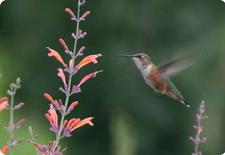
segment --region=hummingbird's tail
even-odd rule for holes
[[[183,104],[187,106],[186,107],[190,108],[190,104],[185,100],[184,99],[177,89],[174,90],[176,90],[176,94],[175,96],[174,92],[171,91],[167,91],[167,95],[177,101],[178,101]],[[176,88],[175,85],[174,88]]]
[[[186,101],[182,99],[178,99],[179,101],[180,102],[185,105],[186,105],[186,107],[190,108],[190,104]]]

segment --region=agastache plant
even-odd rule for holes
[[[20,128],[25,122],[25,119],[23,118],[15,122],[14,117],[14,111],[19,109],[25,104],[21,102],[17,104],[15,102],[15,98],[17,91],[17,90],[21,88],[21,82],[20,78],[17,78],[15,83],[11,83],[8,90],[7,89],[7,93],[9,97],[4,97],[0,98],[0,111],[7,110],[9,110],[9,122],[7,127],[5,127],[7,130],[9,134],[9,140],[7,145],[3,146],[1,150],[0,151],[0,155],[3,155],[9,152],[9,155],[13,155],[13,150],[16,145],[22,142],[22,139],[19,139],[19,140],[15,138],[15,133],[16,129]]]
[[[69,56],[68,62],[64,61],[64,59],[59,52],[47,46],[48,52],[49,50],[48,56],[56,59],[60,63],[61,67],[59,67],[57,75],[61,80],[63,86],[58,89],[65,95],[65,100],[53,98],[49,93],[44,93],[43,95],[50,103],[49,109],[45,115],[46,119],[49,121],[50,127],[49,129],[55,134],[55,140],[50,141],[48,145],[44,145],[36,143],[33,143],[39,150],[41,154],[52,155],[61,155],[63,151],[61,148],[60,143],[61,139],[68,137],[70,137],[73,131],[85,125],[93,126],[94,125],[92,121],[94,117],[88,117],[84,119],[78,118],[67,119],[67,117],[78,104],[78,101],[70,101],[72,95],[76,95],[76,94],[81,92],[83,84],[90,79],[96,77],[97,74],[103,70],[93,72],[88,74],[82,78],[78,84],[73,84],[73,77],[78,74],[83,67],[91,63],[95,64],[99,61],[96,59],[102,55],[100,54],[95,54],[89,55],[85,57],[78,63],[76,61],[77,58],[82,56],[85,50],[85,46],[78,47],[78,41],[83,38],[88,34],[80,29],[80,23],[86,20],[86,17],[90,15],[90,11],[87,11],[82,14],[80,8],[86,4],[86,0],[77,0],[77,9],[75,14],[73,10],[69,8],[65,8],[65,12],[70,16],[71,21],[76,23],[75,33],[74,31],[71,35],[74,40],[74,44],[71,50],[64,40],[64,39],[60,38],[59,43],[63,48],[65,54]]]
[[[207,119],[208,118],[205,114],[204,116],[205,108],[205,103],[206,102],[202,101],[199,107],[198,111],[196,115],[196,123],[193,127],[195,130],[196,128],[196,133],[195,137],[190,137],[190,140],[193,141],[195,147],[194,148],[194,153],[193,151],[192,155],[203,155],[202,152],[201,150],[200,152],[199,146],[200,144],[206,142],[207,138],[203,137],[204,138],[201,138],[201,134],[203,130],[202,121],[203,120]]]
[[[7,92],[7,93],[10,97],[9,113],[9,123],[7,129],[9,133],[10,137],[10,139],[8,143],[9,150],[9,154],[11,155],[13,154],[13,150],[15,146],[16,145],[22,142],[22,140],[21,139],[17,140],[15,137],[15,130],[19,128],[25,123],[25,119],[21,119],[15,123],[14,118],[14,111],[20,109],[24,104],[25,103],[21,102],[17,104],[15,104],[15,96],[17,92],[17,90],[21,88],[21,82],[20,78],[17,78],[15,83],[11,83],[9,87],[10,87]]]

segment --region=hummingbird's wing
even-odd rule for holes
[[[158,69],[160,72],[163,78],[166,78],[174,76],[178,73],[182,71],[190,66],[196,61],[200,54],[200,52],[191,52],[184,54],[181,56],[175,58],[171,61],[165,64],[159,66]]]

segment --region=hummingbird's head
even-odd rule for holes
[[[133,60],[135,64],[139,70],[142,70],[147,68],[150,63],[151,65],[151,61],[148,55],[144,53],[137,53],[139,54],[134,54],[132,57]]]
[[[131,57],[133,60],[138,69],[141,70],[146,69],[149,65],[153,64],[152,63],[148,55],[144,53],[136,53],[138,54],[128,55],[121,54],[117,54],[114,56],[125,57]]]

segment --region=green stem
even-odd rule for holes
[[[8,126],[9,130],[9,135],[10,133],[9,137],[10,135],[9,144],[9,154],[12,155],[13,155],[13,148],[12,143],[14,139],[14,126],[13,128],[14,124],[14,113],[13,115],[14,108],[13,110],[14,106],[14,91],[12,95],[11,96],[10,103],[10,107],[9,111],[10,109],[10,113],[9,128]]]
[[[56,136],[55,147],[57,147],[61,138],[62,131],[63,129],[63,125],[64,119],[66,115],[66,110],[69,102],[70,92],[72,80],[72,76],[74,75],[70,74],[69,79],[68,85],[68,89],[66,95],[65,104],[62,114],[60,123],[59,130]]]
[[[63,129],[63,125],[66,114],[66,111],[68,106],[70,94],[71,94],[72,80],[74,74],[72,73],[70,73],[69,76],[68,84],[67,86],[66,97],[63,112],[62,110],[62,114],[60,122],[59,130],[57,134],[56,133],[55,148],[55,150],[57,146],[58,147],[60,139],[61,139],[61,137]],[[80,15],[80,0],[78,2],[77,19],[76,30],[76,34],[80,33],[79,32],[79,27],[80,19],[79,21]],[[73,55],[75,56],[77,48],[78,38],[75,38],[73,51]],[[73,61],[75,64],[75,58],[74,56]]]
[[[78,34],[79,30],[79,25],[80,21],[79,17],[80,19],[80,0],[78,2],[78,4],[77,9],[78,7],[77,14],[77,21],[76,30],[76,34]],[[76,54],[77,46],[78,39],[76,38],[74,43],[73,54],[75,55]]]
[[[29,129],[30,136],[31,138],[31,142],[36,142],[36,137],[31,126],[30,125],[28,129]],[[35,146],[36,151],[36,155],[39,155],[39,149],[36,147]]]
[[[200,119],[197,123],[197,133],[195,139],[198,139],[199,140],[198,143],[195,144],[195,155],[199,155],[199,147],[200,141],[199,143],[200,139],[200,133],[198,131],[199,128],[201,128],[201,125],[202,113],[199,114]]]

